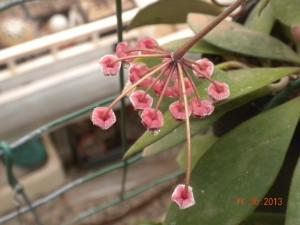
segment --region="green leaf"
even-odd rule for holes
[[[274,18],[271,6],[268,2],[266,2],[270,0],[261,0],[250,13],[245,23],[245,27],[246,27],[252,30],[267,34],[269,34],[271,31],[275,22],[275,18]],[[263,9],[262,11],[262,7],[266,7]]]
[[[299,158],[295,169],[294,172],[290,189],[289,193],[287,209],[286,214],[285,225],[293,225],[300,224],[300,217],[299,213],[300,207],[300,160]]]
[[[198,162],[192,173],[192,183],[196,202],[195,206],[185,210],[180,210],[173,204],[170,209],[166,221],[166,225],[176,224],[179,225],[193,225],[197,224],[214,225],[218,225],[237,224],[241,222],[257,207],[249,201],[254,198],[261,200],[269,190],[277,176],[283,162],[292,137],[300,116],[300,97],[289,102],[259,115],[243,123],[231,131],[227,133],[214,144],[204,155]],[[236,198],[241,198],[245,200],[243,205],[236,203]]]
[[[241,225],[283,225],[284,223],[284,216],[283,214],[275,213],[254,213],[245,220],[247,221],[242,222]]]
[[[217,80],[223,81],[229,84],[231,91],[231,96],[229,100],[219,105],[213,115],[204,119],[191,119],[191,131],[193,135],[210,126],[218,119],[227,112],[269,92],[269,88],[264,88],[269,84],[285,76],[298,72],[300,68],[294,67],[283,67],[281,68],[259,68],[238,70],[226,72],[218,72],[213,76]],[[146,147],[156,142],[154,145],[149,147],[148,152],[153,151],[159,152],[170,148],[185,141],[185,130],[184,125],[173,120],[168,112],[165,115],[165,126],[162,128],[160,133],[156,135],[152,135],[150,132],[146,132],[130,147],[125,156],[126,158],[135,154],[141,151]],[[205,89],[209,83],[202,82],[198,87],[201,96],[206,96]],[[182,128],[175,129],[181,125]]]
[[[217,55],[223,55],[226,53],[225,51],[214,46],[202,40],[202,41],[199,42],[190,49],[189,52],[194,53],[201,53]],[[176,40],[164,45],[164,47],[173,51],[177,50],[180,46],[182,46],[185,42],[189,40],[191,38],[184,38],[182,39]]]
[[[215,15],[219,14],[222,11],[217,7],[207,2],[199,0],[190,0],[186,1],[178,0],[161,0],[147,6],[139,11],[138,13],[131,22],[129,28],[130,29],[146,25],[159,24],[168,24],[185,23],[186,21],[187,14],[191,12],[198,12]]]
[[[213,30],[204,37],[204,40],[211,44],[228,51],[234,52],[250,56],[263,58],[276,60],[287,61],[291,62],[300,63],[300,57],[289,47],[282,42],[277,39],[266,34],[251,30],[234,22],[224,21]],[[203,27],[211,22],[215,18],[207,15],[199,14],[189,14],[188,19],[188,23],[194,32],[199,32]]]
[[[287,25],[292,25],[290,26],[296,25],[300,25],[300,1],[298,0],[271,0],[270,2],[275,16],[283,23]]]
[[[219,138],[212,134],[208,134],[204,135],[198,134],[200,135],[195,135],[192,139],[192,168],[193,170],[197,163],[204,154],[218,139]],[[182,151],[181,149],[181,153],[179,154],[177,159],[180,166],[184,169],[185,169],[187,156],[185,149],[186,149],[186,145],[184,145]]]

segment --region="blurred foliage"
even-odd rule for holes
[[[186,21],[186,17],[188,13],[193,12],[205,13],[209,14],[216,15],[222,11],[213,5],[207,2],[199,0],[188,0],[188,5],[186,1],[178,0],[161,0],[146,7],[139,12],[131,22],[129,27],[130,29],[138,27],[145,25],[160,24],[168,24],[183,23]]]

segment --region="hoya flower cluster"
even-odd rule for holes
[[[141,116],[141,121],[146,128],[151,131],[158,131],[164,124],[164,117],[159,108],[165,96],[174,99],[174,102],[169,106],[169,110],[174,119],[181,121],[186,119],[185,115],[184,96],[188,96],[188,108],[187,106],[188,115],[200,118],[208,116],[214,111],[214,103],[226,99],[230,94],[228,84],[212,80],[214,69],[214,64],[209,60],[205,58],[195,61],[183,58],[177,61],[173,60],[172,53],[160,47],[154,39],[147,38],[138,42],[137,46],[132,47],[126,42],[119,43],[116,48],[116,55],[107,55],[101,58],[99,62],[103,73],[107,76],[114,76],[118,74],[122,63],[129,64],[129,79],[132,85],[120,95],[123,97],[130,92],[131,94],[129,98],[135,110],[142,111]],[[107,107],[99,107],[94,110],[92,116],[93,124],[103,129],[108,129],[116,122],[116,118],[112,108],[118,102],[114,101],[113,104]],[[210,99],[203,99],[198,93],[194,79],[203,80],[207,80],[211,82],[207,90]],[[161,64],[151,67],[139,62],[133,61],[139,58],[161,58]],[[179,72],[178,64],[180,64],[183,72],[183,86],[182,84]],[[156,105],[150,93],[154,93],[159,96]]]
[[[216,102],[224,100],[229,97],[230,93],[228,85],[213,79],[214,65],[209,59],[205,58],[195,61],[189,59],[169,51],[161,47],[154,39],[147,38],[138,42],[136,46],[131,46],[126,42],[122,42],[117,45],[115,55],[107,55],[101,58],[99,62],[102,70],[105,76],[114,76],[119,73],[122,63],[129,65],[128,69],[130,85],[107,107],[99,107],[94,109],[91,117],[93,124],[105,130],[110,128],[116,121],[116,117],[113,111],[113,107],[124,97],[130,94],[129,98],[134,110],[141,111],[140,115],[142,124],[150,131],[155,132],[159,131],[164,125],[164,118],[163,114],[160,110],[161,104],[165,98],[170,98],[174,100],[169,106],[169,110],[174,119],[178,121],[185,121],[187,129],[187,140],[190,140],[190,131],[189,119],[191,116],[199,118],[203,118],[212,114],[214,110]],[[189,186],[190,180],[190,174],[187,174],[187,179],[186,184],[177,186],[172,196],[172,200],[178,204],[181,209],[186,208],[191,206],[195,203],[191,187]],[[209,97],[206,99],[199,95],[196,83],[206,79],[210,83],[206,91]],[[152,58],[160,59],[160,64],[150,67],[135,59]],[[153,95],[157,95],[156,101],[154,101]],[[191,152],[190,143],[187,150]],[[191,173],[189,169],[187,173]]]

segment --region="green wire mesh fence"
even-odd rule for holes
[[[127,168],[142,159],[142,155],[137,155],[125,161],[122,161],[109,166],[79,178],[63,186],[49,194],[33,202],[31,202],[22,186],[16,177],[13,172],[13,161],[10,153],[31,140],[56,129],[90,112],[93,108],[109,104],[116,96],[113,96],[109,98],[53,121],[31,132],[10,144],[3,142],[0,143],[0,156],[6,168],[7,179],[10,186],[15,194],[15,200],[18,202],[19,197],[26,203],[26,207],[20,207],[21,203],[16,205],[16,211],[7,214],[0,217],[0,224],[4,224],[14,219],[19,219],[22,214],[28,213],[32,213],[34,219],[36,224],[42,225],[43,223],[38,213],[35,209],[53,201],[61,196],[65,193],[88,182],[119,169],[123,170],[120,186],[120,195],[118,198],[111,200],[111,201],[89,209],[80,213],[71,220],[63,223],[62,225],[76,224],[85,219],[91,216],[139,195],[155,186],[168,182],[181,176],[184,173],[180,170],[159,179],[155,180],[128,192],[126,190]],[[120,121],[122,151],[125,152],[127,146],[126,139],[125,116],[125,102],[121,101],[121,116]],[[116,8],[118,41],[122,41],[123,37],[122,8],[122,4],[121,0],[116,0]],[[0,12],[17,5],[24,4],[27,0],[9,0],[0,2]],[[124,73],[122,68],[120,75],[120,91],[122,91],[124,84]]]

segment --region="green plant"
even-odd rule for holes
[[[189,51],[211,59],[220,61],[213,77],[228,84],[231,89],[231,95],[229,99],[217,106],[215,113],[211,116],[202,120],[191,119],[192,146],[193,151],[192,164],[192,182],[197,203],[195,207],[182,211],[172,205],[167,214],[165,224],[189,225],[200,224],[212,225],[233,224],[283,224],[290,225],[299,223],[300,218],[297,212],[299,208],[298,172],[300,163],[292,168],[293,174],[288,196],[270,196],[273,206],[279,208],[281,214],[275,215],[271,213],[264,214],[255,212],[263,207],[248,201],[255,199],[259,204],[263,204],[266,196],[275,183],[281,168],[289,162],[284,160],[287,156],[291,141],[297,138],[295,132],[300,116],[300,102],[299,97],[300,83],[299,79],[300,67],[299,37],[295,29],[299,29],[300,23],[300,5],[298,0],[263,0],[259,1],[246,1],[240,12],[233,16],[235,21],[223,21],[193,46]],[[131,28],[150,24],[183,22],[181,18],[188,14],[187,22],[191,29],[197,33],[214,20],[213,14],[221,7],[199,0],[185,1],[185,8],[189,11],[181,11],[180,7],[172,7],[169,13],[165,13],[174,1],[161,0],[140,11],[131,24]],[[155,137],[148,131],[130,147],[125,156],[126,158],[140,152],[146,157],[166,151],[177,145],[184,145],[178,159],[181,166],[185,166],[186,156],[184,144],[186,139],[184,125],[172,119],[169,112],[165,112],[165,125]],[[247,105],[259,102],[261,105],[255,114],[242,119],[235,126],[221,135],[215,133],[213,128],[237,110],[241,110]],[[183,39],[170,43],[166,47],[175,49],[187,41]],[[209,84],[204,82],[197,86],[201,96],[206,96],[205,89]],[[196,4],[209,4],[209,6],[196,8]],[[237,200],[244,200],[242,206]],[[189,10],[191,5],[194,10]],[[216,7],[214,12],[211,7]],[[176,21],[176,15],[180,15]],[[285,218],[281,215],[285,213]]]

